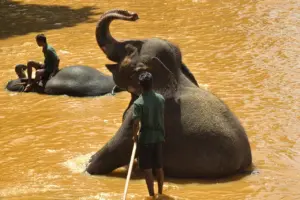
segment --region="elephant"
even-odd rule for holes
[[[178,65],[179,60],[177,51],[171,51],[175,49],[169,42],[158,39],[151,39],[138,43],[141,45],[136,45],[138,42],[129,42],[124,46],[125,54],[117,54],[118,56],[109,58],[116,59],[120,59],[119,55],[124,56],[123,60],[119,61],[115,64],[105,65],[112,74],[116,85],[130,92],[129,87],[139,91],[138,78],[139,73],[143,71],[147,71],[151,73],[153,77],[153,90],[161,94],[165,99],[165,111],[164,115],[165,133],[165,140],[163,150],[163,155],[164,159],[163,166],[165,175],[169,177],[180,178],[218,178],[235,174],[247,171],[252,163],[252,156],[250,144],[245,130],[237,117],[223,101],[215,95],[204,88],[196,86],[184,73]],[[122,166],[128,165],[133,147],[132,135],[133,129],[133,103],[140,93],[131,93],[131,99],[128,106],[123,115],[123,121],[120,127],[113,137],[98,151],[91,157],[87,166],[86,171],[90,174],[95,175],[107,174]],[[114,51],[112,47],[108,45],[104,48],[106,52],[110,52]],[[116,54],[107,54],[112,56]],[[98,42],[101,41],[99,37]]]
[[[167,43],[170,47],[168,53],[176,53],[176,66],[174,67],[179,67],[182,71],[194,84],[198,86],[197,81],[186,65],[182,62],[181,51],[176,45],[164,40],[156,38],[153,38],[141,40],[130,40],[118,41],[114,38],[112,36],[110,32],[109,27],[112,21],[118,19],[128,21],[135,21],[139,19],[138,13],[131,12],[124,10],[115,9],[108,11],[101,16],[96,28],[96,39],[99,47],[106,55],[108,59],[114,62],[119,63],[123,60],[126,54],[125,46],[128,44],[135,46],[139,51],[145,43],[149,41],[153,41],[153,43]],[[151,47],[153,51],[157,50]]]
[[[112,77],[104,74],[97,70],[91,67],[85,66],[75,66],[71,66],[65,67],[60,70],[49,80],[45,83],[35,84],[31,92],[53,95],[65,95],[79,97],[94,96],[98,96],[110,93],[119,92],[123,90],[119,89],[114,82]],[[20,74],[18,79],[12,80],[7,83],[6,89],[10,91],[23,92],[27,79],[22,75],[21,77]],[[16,65],[16,71],[18,75],[17,69],[21,69],[23,65]]]

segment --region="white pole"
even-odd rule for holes
[[[127,176],[126,181],[124,192],[123,196],[123,200],[126,200],[126,197],[128,189],[129,182],[131,175],[133,164],[135,156],[136,150],[137,145],[135,141],[134,144],[131,156],[130,163]]]

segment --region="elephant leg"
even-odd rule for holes
[[[182,71],[185,76],[192,82],[197,86],[199,86],[197,82],[197,81],[194,76],[188,68],[184,63],[182,63],[181,68]]]
[[[132,109],[129,109],[123,122],[121,126],[117,132],[110,141],[108,141],[104,147],[103,147],[96,153],[92,156],[86,169],[89,174],[105,174],[109,173],[115,169],[122,166],[128,165],[130,161],[130,158],[133,146],[132,133]]]
[[[138,97],[138,96],[132,93],[131,94],[131,99],[129,103],[129,104],[125,110],[123,114],[122,120],[123,122],[126,116],[126,114],[128,110],[134,102]]]

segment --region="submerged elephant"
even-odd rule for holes
[[[102,51],[104,52],[109,60],[119,63],[125,58],[126,52],[125,46],[129,44],[135,47],[140,51],[144,44],[152,40],[152,44],[167,43],[169,46],[167,54],[175,54],[176,63],[175,61],[176,67],[180,68],[185,75],[196,85],[198,85],[196,79],[187,67],[182,61],[181,52],[178,47],[171,43],[167,41],[161,39],[155,38],[146,39],[142,40],[130,40],[118,41],[112,37],[110,32],[109,27],[112,21],[115,20],[135,21],[139,19],[138,14],[124,10],[110,10],[102,15],[97,25],[96,32],[96,36],[97,42]],[[154,46],[149,47],[149,51],[160,51]]]
[[[166,175],[172,177],[190,178],[205,177],[220,177],[234,174],[244,170],[252,164],[252,158],[250,145],[245,131],[238,119],[220,99],[208,91],[200,87],[195,86],[183,73],[181,69],[177,64],[182,62],[178,59],[177,51],[172,51],[173,47],[166,41],[157,39],[145,40],[141,46],[130,43],[124,47],[126,53],[121,55],[125,58],[116,64],[106,66],[112,72],[115,83],[121,88],[133,87],[138,89],[137,75],[142,71],[148,71],[152,73],[153,77],[153,86],[155,91],[163,95],[165,99],[165,130],[166,140],[164,146],[164,170]],[[137,96],[131,93],[132,98],[127,108],[124,113],[124,119],[122,125],[110,141],[95,154],[91,158],[86,170],[91,174],[107,174],[117,168],[128,164],[133,146],[132,135],[132,104]],[[106,51],[112,51],[107,46]]]
[[[46,83],[44,87],[41,85],[35,85],[32,92],[43,93],[53,95],[64,95],[81,97],[88,96],[96,96],[103,95],[108,93],[117,92],[121,91],[114,82],[112,77],[104,74],[97,70],[93,68],[85,66],[69,66],[63,68],[53,77]],[[6,87],[9,91],[13,91],[22,92],[24,89],[24,83],[28,80],[19,78],[19,79],[9,81]]]

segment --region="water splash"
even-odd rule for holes
[[[87,164],[90,158],[95,152],[94,152],[83,155],[80,155],[76,157],[72,158],[68,160],[61,164],[63,165],[63,166],[67,168],[73,173],[81,173],[85,171]]]

